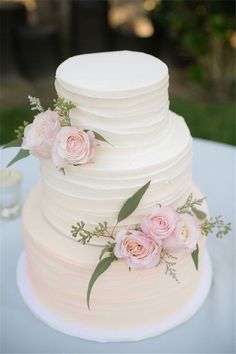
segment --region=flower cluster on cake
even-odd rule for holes
[[[33,122],[30,124],[24,120],[24,125],[16,129],[17,139],[4,146],[7,147],[20,146],[21,150],[13,160],[8,165],[8,167],[20,159],[26,157],[31,154],[40,159],[51,159],[57,168],[65,172],[64,168],[69,164],[76,166],[91,162],[95,153],[96,149],[99,145],[98,140],[105,140],[102,136],[89,130],[85,130],[72,126],[69,115],[70,110],[75,107],[74,103],[65,101],[62,97],[54,100],[54,110],[48,109],[44,110],[39,99],[34,97],[28,96],[31,106],[31,110],[40,112],[34,118]]]
[[[230,231],[230,224],[225,224],[221,216],[209,217],[206,200],[192,183],[191,168],[191,137],[183,119],[169,111],[167,66],[159,60],[143,53],[125,51],[82,55],[68,59],[58,68],[55,83],[58,96],[51,109],[44,110],[39,99],[29,96],[32,111],[39,111],[30,125],[26,122],[16,130],[17,138],[4,147],[20,146],[20,151],[9,165],[31,154],[41,159],[42,182],[31,194],[26,202],[23,213],[29,282],[33,290],[45,307],[65,320],[91,330],[92,335],[80,334],[84,338],[109,341],[115,339],[143,338],[162,332],[181,322],[197,310],[206,295],[210,282],[209,262],[205,250],[205,236],[214,231],[219,239]],[[66,333],[71,332],[60,324],[60,329]],[[144,320],[138,321],[136,308]],[[91,291],[95,284],[95,289],[91,298]],[[93,307],[89,312],[91,299]],[[127,335],[122,332],[125,327]]]

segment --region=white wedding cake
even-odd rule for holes
[[[210,263],[205,248],[205,236],[201,234],[200,228],[194,230],[190,236],[184,225],[179,234],[183,248],[169,243],[164,232],[157,235],[152,227],[166,228],[166,220],[162,213],[159,218],[158,210],[167,205],[180,212],[189,196],[197,200],[202,200],[202,196],[192,180],[192,139],[184,119],[169,110],[168,85],[168,68],[162,61],[144,53],[124,51],[74,56],[62,63],[57,69],[55,85],[58,96],[74,104],[70,112],[71,127],[97,132],[102,137],[91,162],[63,165],[63,171],[56,167],[52,159],[41,159],[42,182],[29,195],[23,210],[23,222],[25,234],[25,253],[21,258],[18,269],[18,284],[23,297],[36,316],[51,326],[65,333],[87,339],[101,341],[137,340],[159,334],[176,326],[191,317],[204,301],[210,287],[211,275]],[[88,305],[87,290],[90,279],[99,261],[99,257],[108,240],[105,233],[91,237],[82,242],[78,234],[71,233],[71,227],[82,220],[88,230],[93,230],[100,222],[108,225],[108,235],[116,235],[110,231],[115,227],[120,241],[114,236],[113,247],[120,242],[120,248],[115,250],[115,260],[103,274],[97,278],[90,296],[90,309]],[[125,202],[151,180],[137,207],[117,224],[117,217]],[[123,242],[122,235],[125,230],[135,237],[146,232],[155,238],[155,246],[152,242],[145,248],[142,243]],[[198,254],[198,271],[193,260],[193,253],[197,246]],[[208,213],[206,204],[203,200],[200,213]],[[175,249],[179,252],[167,254],[166,250]],[[194,247],[189,251],[194,238]],[[163,247],[162,251],[157,251],[157,247]]]

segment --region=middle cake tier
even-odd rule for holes
[[[84,221],[87,226],[93,227],[99,222],[107,221],[109,225],[114,226],[119,212],[123,204],[129,197],[150,180],[151,184],[140,204],[133,214],[123,221],[120,225],[134,225],[139,223],[142,216],[158,203],[176,206],[184,202],[190,191],[192,180],[192,154],[191,149],[192,141],[189,131],[183,118],[170,111],[171,128],[165,138],[158,143],[145,146],[145,148],[130,149],[126,152],[122,149],[104,143],[97,151],[94,163],[78,166],[68,166],[65,170],[65,175],[56,169],[50,160],[42,161],[41,165],[43,185],[42,196],[42,210],[49,223],[58,231],[66,236],[70,236],[71,225],[78,221]]]

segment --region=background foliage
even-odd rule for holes
[[[1,52],[3,59],[0,63],[1,70],[0,111],[0,144],[6,143],[14,137],[14,131],[24,120],[31,121],[34,114],[30,111],[27,98],[28,94],[39,97],[45,107],[55,98],[54,81],[53,75],[59,62],[72,55],[87,52],[124,49],[139,50],[155,55],[167,63],[170,71],[170,108],[185,118],[193,136],[235,145],[235,60],[236,34],[234,26],[235,14],[235,2],[230,0],[121,0],[100,1],[66,0],[57,1],[50,0],[25,0],[20,10],[26,12],[24,27],[14,20],[11,25],[10,16],[6,22],[2,21],[1,44]],[[20,2],[11,7],[17,12]],[[16,62],[11,73],[9,63]],[[0,14],[2,17],[2,3],[0,3]],[[32,6],[25,7],[28,2]],[[8,50],[12,44],[12,51]],[[143,18],[146,25],[143,27]],[[115,24],[111,21],[116,19]]]

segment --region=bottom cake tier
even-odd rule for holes
[[[23,298],[34,314],[41,320],[50,326],[64,333],[86,339],[104,342],[113,341],[129,341],[142,339],[160,334],[184,322],[192,316],[199,308],[208,294],[211,282],[211,268],[209,258],[205,249],[205,236],[200,236],[199,245],[199,267],[198,272],[195,268],[191,255],[184,253],[178,255],[175,267],[179,282],[166,273],[166,267],[164,263],[152,269],[129,271],[127,264],[123,261],[113,262],[111,266],[97,281],[93,289],[91,299],[91,310],[87,306],[86,297],[88,282],[98,261],[101,250],[101,246],[84,245],[60,234],[48,224],[42,213],[40,206],[41,186],[35,188],[26,201],[23,213],[23,220],[25,232],[25,252],[20,258],[17,275],[19,288]],[[199,198],[202,194],[193,186],[192,193]],[[205,203],[203,207],[207,212],[207,207]]]

